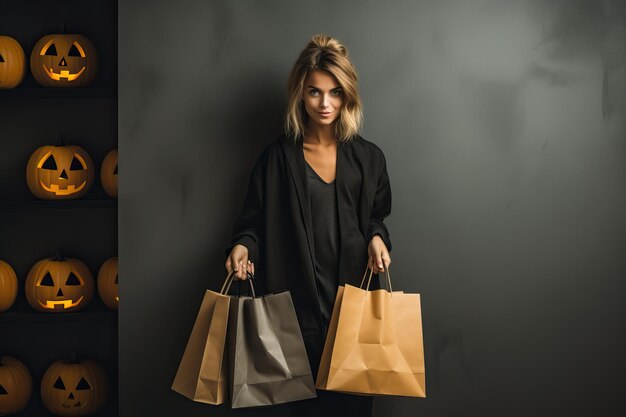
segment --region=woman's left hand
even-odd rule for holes
[[[375,235],[371,240],[368,247],[368,256],[369,254],[368,265],[372,270],[374,274],[381,272],[384,272],[385,268],[389,266],[391,262],[390,256],[386,246],[380,235]]]

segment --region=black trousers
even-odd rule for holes
[[[317,397],[288,403],[289,408],[292,416],[304,417],[308,416],[323,417],[330,417],[347,413],[344,417],[371,417],[373,404],[373,396],[367,395],[358,395],[318,389],[316,391]],[[303,334],[306,348],[309,359],[314,381],[316,380],[319,366],[322,354],[322,349],[327,332],[329,323],[323,319],[323,336],[320,340],[315,338],[311,340]]]
[[[317,398],[307,399],[288,403],[292,417],[298,416],[299,417],[311,416],[320,417],[328,417],[338,415],[345,415],[347,417],[371,417],[372,413],[373,400],[372,396],[348,394],[324,390],[316,390],[317,394]]]

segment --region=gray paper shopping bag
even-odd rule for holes
[[[289,291],[256,297],[253,290],[253,296],[232,297],[230,304],[228,332],[231,407],[236,408],[276,404],[317,397],[307,354],[290,293]],[[249,280],[252,289],[253,279]]]

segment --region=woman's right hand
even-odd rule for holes
[[[225,266],[230,276],[234,268],[236,272],[234,276],[234,280],[245,280],[248,278],[247,274],[248,272],[254,275],[254,265],[248,258],[248,250],[246,246],[239,244],[234,246],[226,261]]]

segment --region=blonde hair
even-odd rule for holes
[[[323,70],[333,75],[343,90],[344,98],[339,117],[334,121],[335,132],[339,141],[349,141],[359,134],[363,121],[363,115],[362,104],[358,89],[358,76],[355,68],[348,56],[348,49],[336,39],[324,34],[315,34],[302,51],[293,66],[289,75],[287,83],[288,95],[288,104],[285,119],[284,129],[286,136],[292,135],[295,141],[305,134],[308,117],[301,97],[304,87],[304,82],[309,72],[316,70]]]

